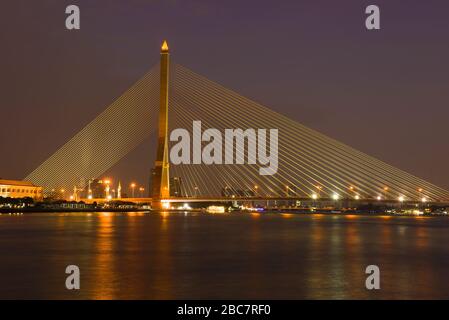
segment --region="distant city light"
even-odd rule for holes
[[[424,196],[421,200],[423,203],[427,201],[427,198],[425,197]]]
[[[381,196],[377,196],[377,200],[381,201],[379,200],[381,200]]]
[[[225,213],[225,207],[223,206],[208,206],[210,207],[206,207],[208,208],[206,209],[208,213]]]
[[[399,196],[398,199],[401,203],[402,202],[404,201],[404,197],[403,196]]]
[[[357,194],[355,197],[356,200],[359,200],[360,198],[359,194],[358,196]]]
[[[336,193],[334,193],[332,197],[334,200],[338,200],[340,196]]]
[[[312,199],[317,199],[318,197],[318,195],[314,193],[313,195],[312,193]]]
[[[188,203],[184,203],[182,207],[182,209],[187,210],[191,210],[191,208]]]

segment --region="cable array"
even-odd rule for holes
[[[159,82],[158,66],[155,66],[78,133],[25,178],[38,185],[44,186],[47,192],[53,189],[68,188],[75,186],[85,187],[88,179],[99,177],[106,171],[146,139],[156,127],[157,115],[157,110],[159,102]]]
[[[193,120],[202,120],[203,130],[215,127],[223,132],[225,128],[257,129],[262,128],[269,129],[274,128],[279,130],[279,170],[274,176],[262,176],[258,174],[259,165],[179,165],[171,167],[171,176],[181,176],[186,195],[220,196],[228,189],[237,194],[253,194],[264,197],[281,197],[286,196],[309,197],[313,195],[331,198],[335,196],[347,198],[374,199],[379,197],[383,198],[411,200],[423,199],[436,201],[449,199],[449,192],[430,183],[328,137],[267,108],[197,74],[182,66],[175,64],[172,67],[172,77],[170,97],[170,128],[183,128],[191,130]]]
[[[184,128],[192,134],[192,121],[201,121],[203,131],[209,128],[217,129],[223,133],[225,129],[279,129],[279,160],[277,173],[271,176],[259,175],[260,164],[183,164],[170,166],[171,179],[178,176],[183,197],[253,196],[264,197],[312,197],[331,198],[337,196],[343,198],[419,200],[423,198],[429,201],[449,201],[449,191],[443,189],[313,130],[214,82],[178,64],[172,64],[169,91],[169,129]],[[84,186],[87,178],[97,178],[146,139],[156,129],[159,103],[159,70],[158,65],[153,68],[83,129],[25,178],[49,190],[63,187]],[[243,155],[247,160],[248,154],[247,147]],[[223,154],[227,142],[223,138]],[[170,148],[175,142],[170,142]]]

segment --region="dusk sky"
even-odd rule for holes
[[[162,39],[168,39],[174,61],[310,127],[384,161],[449,190],[449,2],[441,0],[419,1],[363,1],[359,0],[259,1],[150,1],[138,0],[116,1],[4,0],[2,4],[0,66],[1,107],[0,144],[0,178],[22,179],[81,129],[158,62]],[[149,141],[109,171],[110,175],[145,183],[155,154],[155,149]],[[368,31],[365,27],[365,7],[375,3],[381,8],[381,31]],[[65,7],[70,4],[79,5],[81,12],[81,31],[70,31],[65,28]]]

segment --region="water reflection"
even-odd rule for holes
[[[117,284],[115,280],[114,259],[114,229],[115,225],[113,222],[113,214],[107,212],[99,214],[98,218],[96,242],[95,255],[95,265],[97,266],[94,270],[93,278],[96,279],[97,283],[102,284],[93,288],[93,299],[115,299],[115,289]]]
[[[259,213],[215,215],[182,212],[176,213],[139,213],[37,214],[18,216],[0,215],[0,252],[2,259],[0,266],[0,298],[125,299],[170,299],[235,298],[242,299],[273,298],[277,299],[318,298],[382,299],[387,298],[449,298],[447,267],[449,263],[449,219],[414,217],[384,217],[349,215],[308,215]],[[64,289],[65,267],[69,264],[78,264],[81,269],[81,292],[69,292]],[[381,290],[376,292],[365,290],[365,267],[371,264],[379,265],[381,272]]]

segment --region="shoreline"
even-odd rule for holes
[[[241,211],[237,210],[231,212],[219,213],[219,215],[246,213],[253,214],[281,214],[304,215],[312,215],[347,216],[382,216],[393,217],[397,216],[420,217],[449,217],[449,214],[439,213],[414,214],[408,213],[373,212],[359,212],[339,210],[324,210],[308,211],[304,209],[270,209],[272,210],[256,211],[243,210]],[[0,211],[0,215],[9,215],[41,213],[105,213],[109,212],[116,213],[131,213],[135,212],[146,213],[202,213],[212,215],[217,215],[217,213],[210,213],[205,210],[198,209],[196,210],[163,210],[141,209],[122,209],[118,208],[100,209],[72,209],[68,208],[54,209],[41,208],[11,209],[6,209],[2,208]]]

